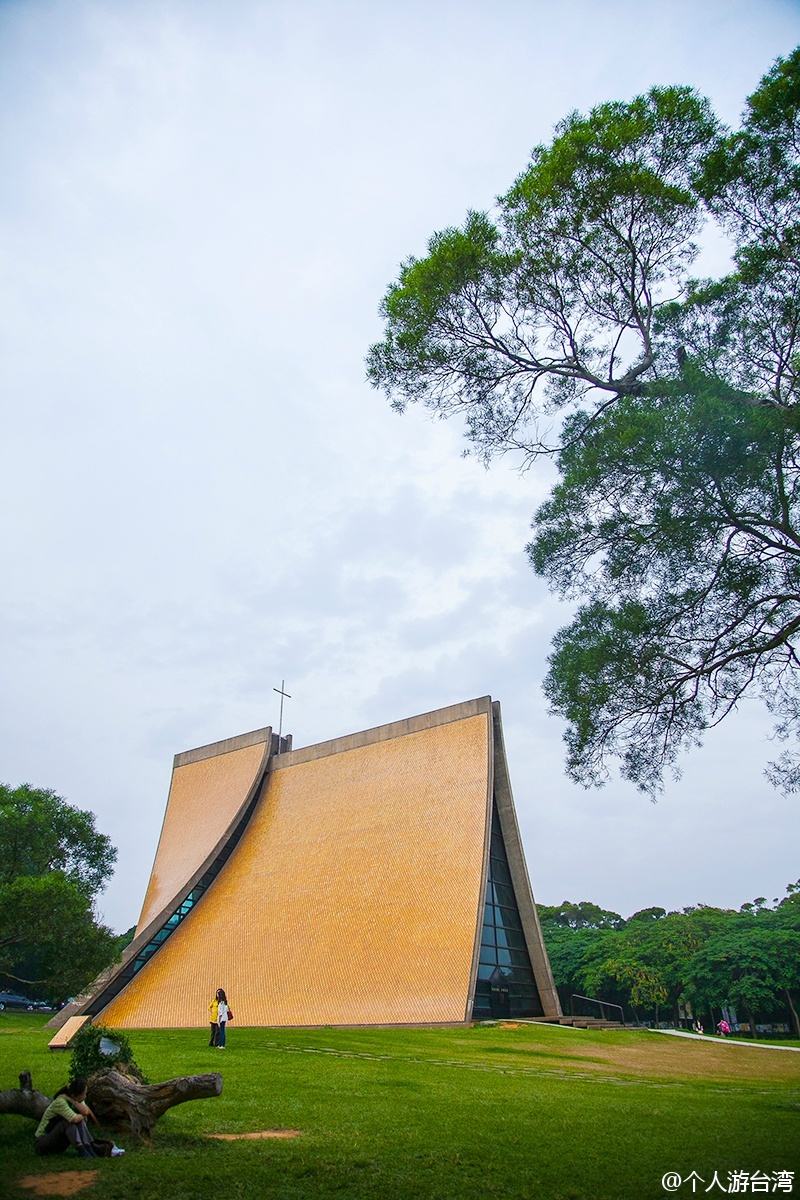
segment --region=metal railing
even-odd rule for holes
[[[605,1010],[608,1008],[617,1010],[619,1013],[619,1020],[624,1026],[625,1022],[624,1011],[621,1005],[606,1001],[602,1001],[598,999],[577,994],[572,994],[570,998],[570,1015],[574,1015],[573,1000],[579,1000],[598,1005],[599,1006],[602,1020],[606,1020],[610,1019],[606,1014]]]

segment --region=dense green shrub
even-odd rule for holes
[[[135,1061],[130,1044],[126,1036],[119,1031],[95,1024],[86,1024],[77,1035],[74,1042],[71,1060],[70,1079],[81,1077],[88,1078],[95,1072],[113,1067],[146,1083],[145,1077]],[[104,1048],[101,1050],[101,1043],[104,1039]]]

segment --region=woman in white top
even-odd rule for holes
[[[229,1008],[225,991],[220,987],[216,993],[216,997],[218,1004],[218,1014],[217,1021],[218,1025],[217,1048],[224,1049],[226,1044],[226,1027],[229,1016]]]

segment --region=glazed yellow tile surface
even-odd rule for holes
[[[206,1023],[208,1002],[217,986],[226,988],[237,1025],[277,1025],[448,1022],[465,1018],[476,927],[484,847],[488,778],[488,719],[480,715],[273,771],[244,836],[215,883],[163,947],[97,1019],[116,1027],[196,1027]]]
[[[264,756],[264,744],[257,744],[174,768],[163,828],[136,932],[141,932],[175,896],[218,843],[249,791]]]

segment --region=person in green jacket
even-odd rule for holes
[[[87,1084],[85,1078],[76,1078],[58,1091],[44,1112],[34,1135],[35,1152],[40,1155],[62,1153],[72,1145],[80,1157],[97,1157],[87,1125],[88,1119],[97,1120],[85,1101]]]

